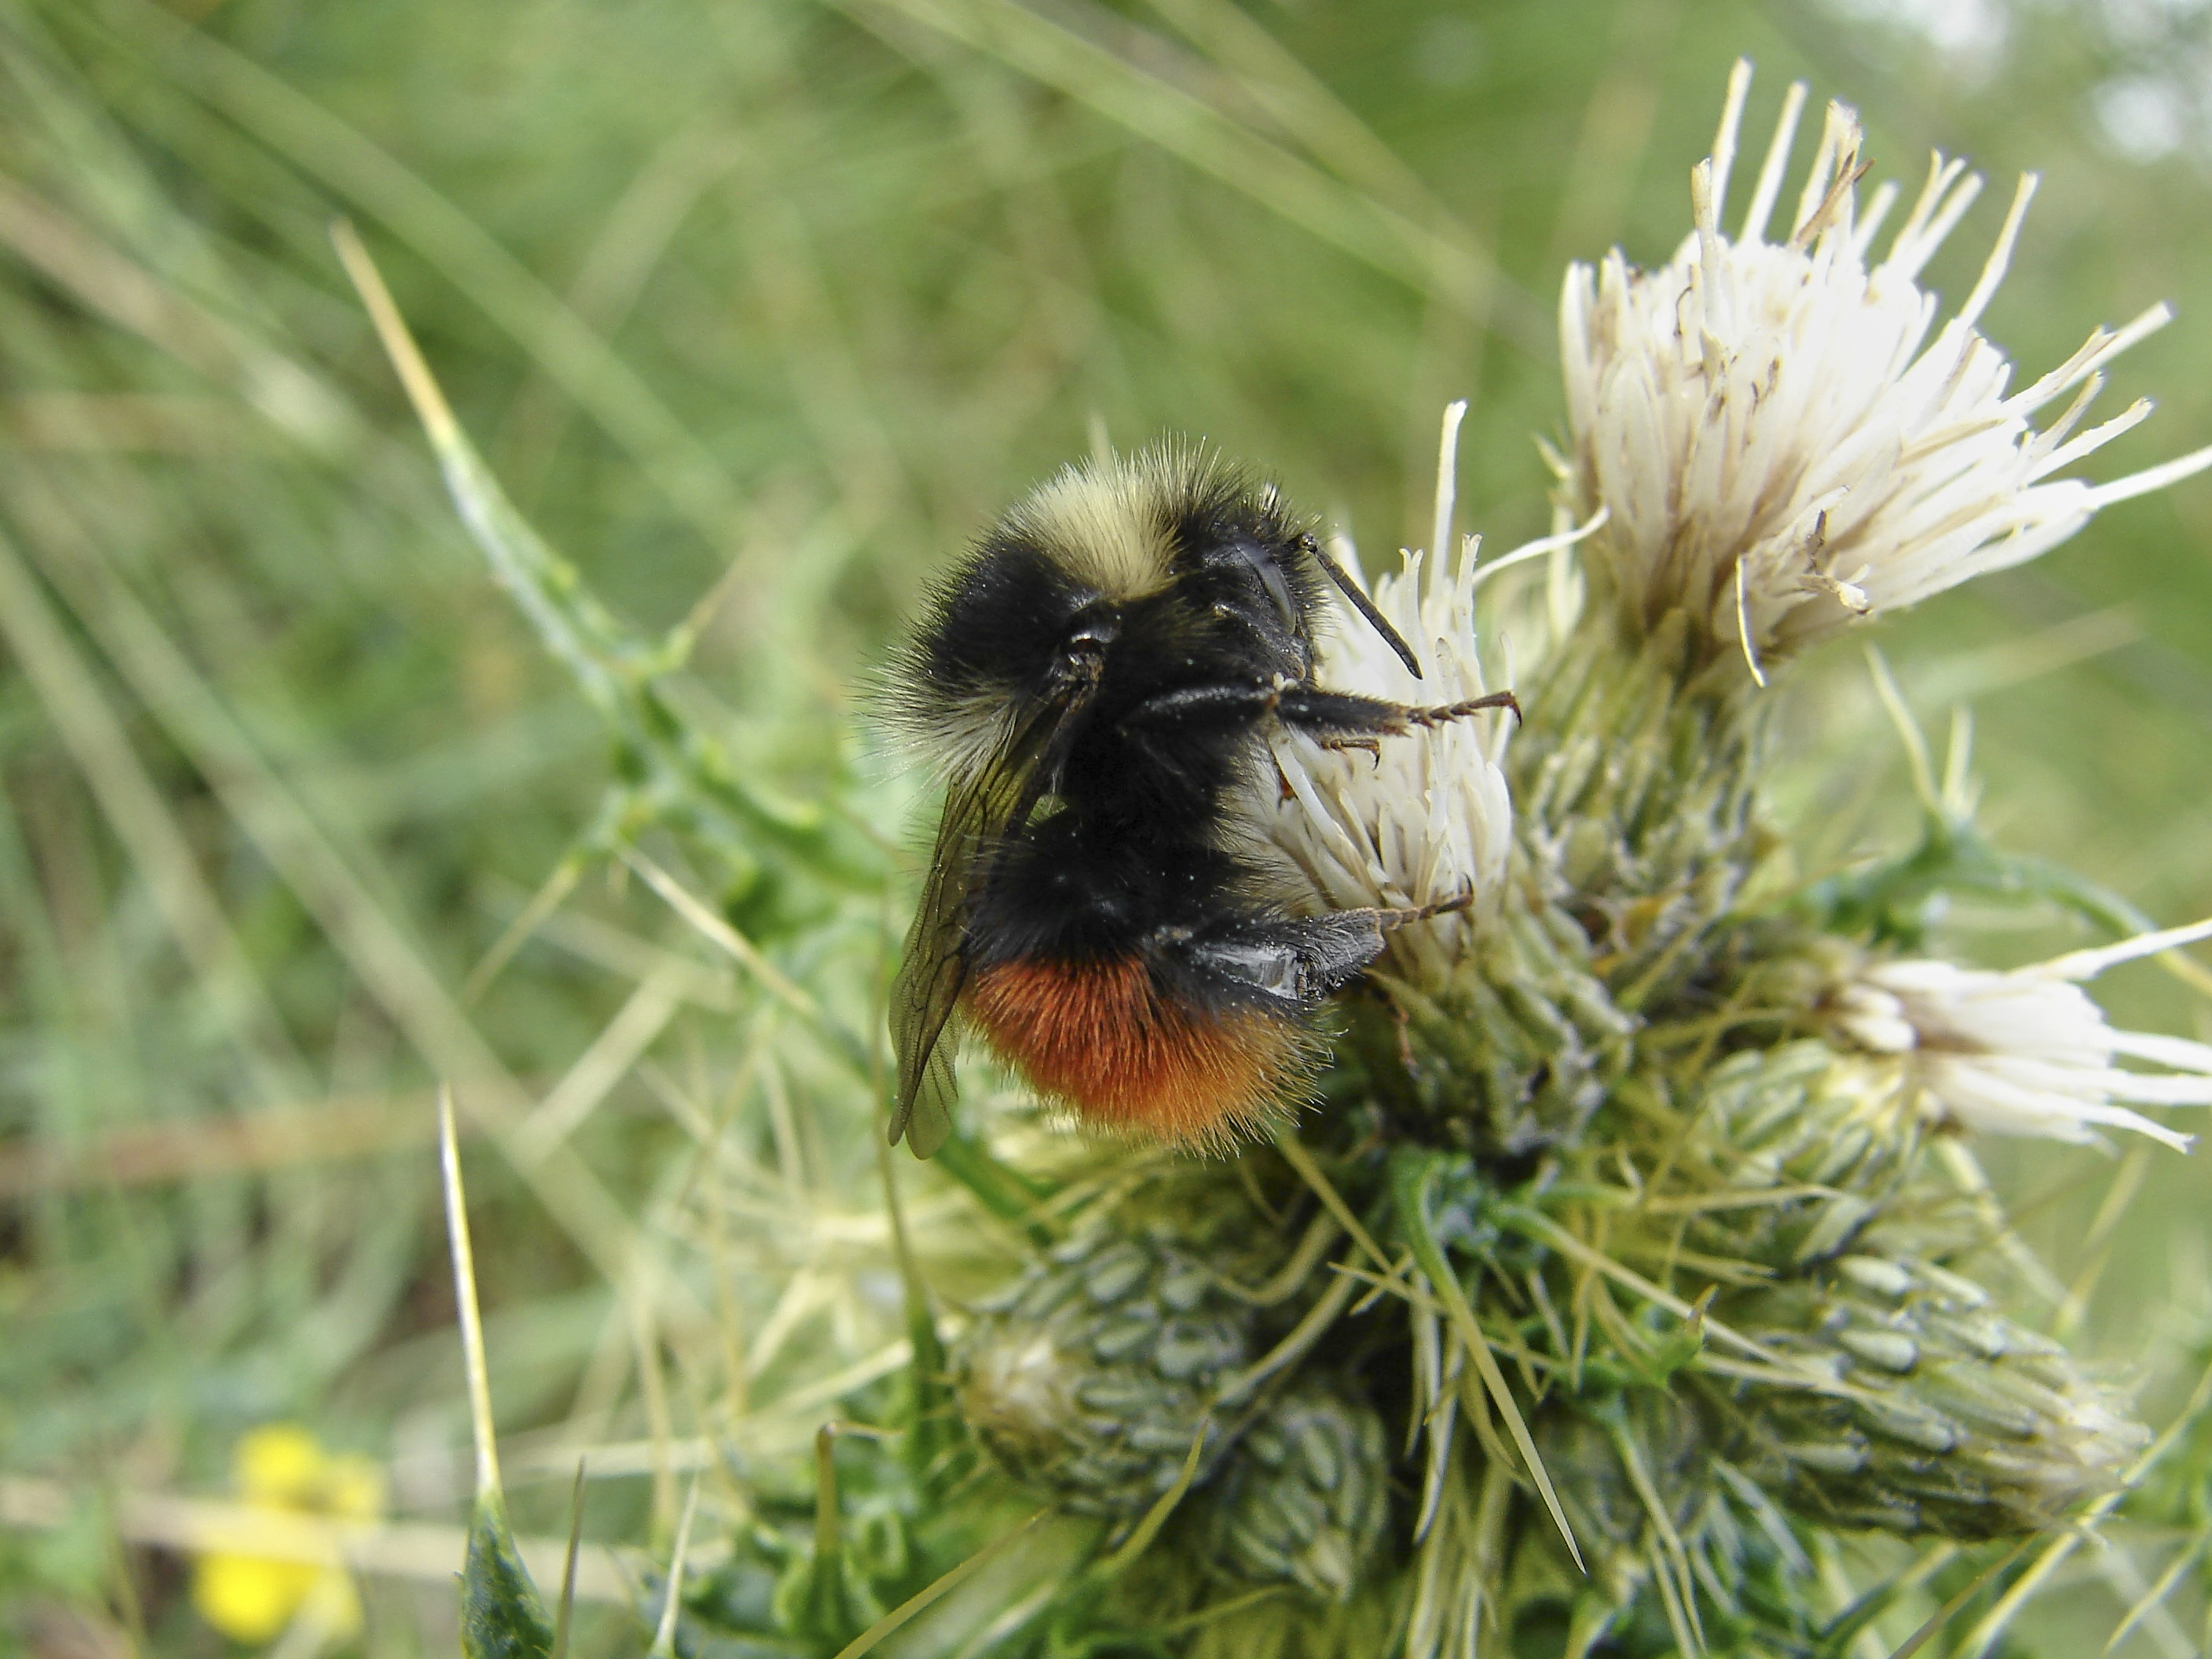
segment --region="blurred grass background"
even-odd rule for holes
[[[147,1493],[222,1498],[240,1434],[286,1419],[385,1467],[392,1571],[368,1581],[368,1652],[451,1651],[446,1535],[465,1502],[466,1425],[430,1137],[437,1079],[476,1102],[471,1194],[501,1430],[544,1454],[514,1494],[524,1531],[559,1532],[575,1449],[629,1443],[593,1483],[588,1534],[664,1548],[675,1493],[667,1446],[799,1389],[797,1430],[828,1408],[803,1388],[896,1310],[823,1222],[795,1299],[789,1219],[866,1208],[866,1080],[589,837],[623,753],[465,541],[327,237],[334,216],[356,220],[459,410],[518,503],[641,639],[690,620],[697,645],[666,695],[793,834],[702,833],[633,793],[623,830],[854,1031],[866,1030],[921,787],[872,749],[860,690],[926,580],[1006,499],[1095,441],[1200,432],[1349,525],[1371,563],[1426,529],[1439,405],[1469,397],[1461,514],[1502,549],[1547,526],[1546,477],[1530,437],[1559,421],[1551,308],[1566,258],[1671,254],[1734,56],[1755,58],[1752,144],[1794,76],[1861,108],[1880,175],[1917,179],[1930,146],[1971,155],[1994,185],[1931,273],[1954,295],[1971,283],[2020,169],[2045,176],[2021,256],[1985,325],[2030,375],[2161,297],[2181,319],[2119,364],[2111,407],[2149,392],[2162,413],[2098,463],[2106,477],[2212,440],[2212,9],[2179,0],[1434,2],[1431,0],[638,0],[628,6],[4,0],[0,27],[0,1639],[46,1656],[227,1650],[188,1606],[185,1515],[149,1510]],[[1931,732],[1972,707],[1987,827],[2014,850],[2057,856],[2168,922],[2212,912],[2212,482],[2118,507],[2057,556],[1931,604],[1881,640]],[[2076,1340],[2143,1370],[2154,1332],[2189,1340],[2212,1322],[2204,1161],[1999,1150],[1992,1160],[2062,1277],[2112,1253]],[[1802,676],[1784,799],[1823,859],[1893,846],[1912,817],[1899,747],[1848,646]],[[2203,1007],[2142,966],[2102,988],[2116,1018],[2202,1035]],[[1962,919],[1964,949],[2021,961],[2072,937],[2033,915]],[[536,891],[566,869],[526,944],[494,954]],[[2149,1364],[2146,1404],[2161,1423],[2189,1380]],[[583,1633],[607,1652],[639,1645],[611,1613]]]

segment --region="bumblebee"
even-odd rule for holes
[[[921,627],[892,671],[893,715],[949,785],[935,847],[890,1006],[898,1075],[890,1134],[927,1158],[950,1133],[955,1091],[951,1025],[960,1018],[1037,1090],[1091,1126],[1188,1144],[1221,1144],[1256,1126],[1297,1087],[1313,1061],[1316,1012],[1381,953],[1387,933],[1469,902],[1298,915],[1291,879],[1262,853],[1254,814],[1268,777],[1270,732],[1285,726],[1334,746],[1367,748],[1418,727],[1517,706],[1510,692],[1427,708],[1334,690],[1314,683],[1316,618],[1331,583],[1419,677],[1415,655],[1270,485],[1194,446],[1171,445],[1062,471],[1006,514],[930,598]]]

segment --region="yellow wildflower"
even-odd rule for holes
[[[259,1645],[272,1640],[301,1616],[309,1617],[329,1635],[349,1634],[361,1625],[361,1606],[351,1577],[338,1561],[295,1561],[216,1551],[198,1558],[192,1588],[193,1605],[211,1626],[236,1641]],[[234,1452],[233,1486],[242,1504],[277,1521],[289,1514],[337,1521],[373,1519],[380,1510],[383,1495],[380,1473],[373,1461],[356,1455],[332,1455],[306,1429],[295,1424],[265,1424],[242,1437]]]

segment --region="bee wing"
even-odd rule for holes
[[[1095,689],[1095,678],[1070,687],[1066,696],[1037,713],[990,763],[969,780],[956,781],[947,796],[928,872],[890,994],[890,1018],[897,1064],[897,1089],[889,1131],[892,1144],[903,1137],[919,1158],[932,1157],[951,1133],[957,1091],[951,1048],[942,1041],[969,975],[965,945],[967,911],[980,863],[1034,809],[1063,735]]]
[[[897,1090],[889,1133],[894,1145],[904,1135],[917,1157],[932,1157],[950,1133],[956,1087],[950,1048],[940,1042],[968,976],[964,944],[966,908],[977,860],[1006,809],[994,811],[994,796],[1003,796],[1009,808],[1016,797],[997,778],[996,766],[949,793],[929,868],[890,996],[890,1018],[897,1063]]]

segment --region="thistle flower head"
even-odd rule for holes
[[[1328,749],[1305,735],[1284,730],[1273,741],[1280,785],[1260,814],[1268,840],[1311,886],[1316,904],[1331,909],[1419,906],[1474,894],[1479,901],[1495,892],[1504,878],[1511,837],[1511,805],[1501,763],[1512,727],[1510,714],[1445,721],[1382,740],[1372,749]],[[1438,478],[1436,553],[1405,550],[1401,569],[1375,582],[1371,601],[1411,646],[1424,671],[1417,681],[1376,629],[1340,602],[1334,628],[1321,650],[1317,678],[1334,689],[1420,706],[1447,705],[1489,693],[1475,641],[1473,608],[1478,577],[1505,562],[1479,569],[1473,538],[1450,559],[1441,551],[1451,540],[1455,447],[1464,403],[1446,411]],[[1428,981],[1440,978],[1468,948],[1479,917],[1463,911],[1394,933],[1386,961],[1391,970]],[[1347,544],[1338,549],[1340,563],[1356,570],[1357,559]]]
[[[2102,507],[2212,465],[2212,449],[2103,485],[2054,476],[2144,418],[2147,400],[2075,436],[2111,359],[2170,319],[2162,304],[2118,331],[2099,328],[2073,356],[2021,391],[2009,391],[2013,367],[1978,325],[2007,269],[2036,179],[2026,175],[1978,282],[1955,314],[1936,328],[1937,296],[1920,285],[1921,272],[1980,190],[1981,179],[1938,155],[1917,199],[1879,257],[1875,242],[1899,198],[1891,182],[1859,204],[1862,133],[1853,112],[1833,103],[1795,210],[1774,217],[1805,89],[1793,85],[1735,238],[1720,229],[1750,70],[1738,64],[1712,155],[1692,170],[1693,232],[1667,266],[1641,272],[1615,251],[1597,268],[1570,267],[1560,314],[1571,442],[1557,463],[1571,503],[1582,514],[1607,507],[1611,523],[1592,544],[1589,568],[1644,627],[1680,607],[1717,649],[1741,647],[1753,667],[1841,630],[1858,617],[1898,610],[1984,573],[2032,559],[2074,534]],[[2070,393],[2058,415],[2039,428],[2033,419]]]
[[[2079,951],[2008,973],[1977,970],[1925,958],[1891,960],[1867,966],[1832,999],[1837,1026],[1863,1050],[1905,1057],[1930,1116],[1975,1129],[2086,1143],[2099,1126],[2130,1129],[2185,1151],[2191,1139],[2122,1104],[2212,1105],[2212,1045],[2170,1036],[2114,1029],[2079,985],[2109,965],[2212,933],[2212,923],[2139,937],[2105,949]],[[2129,1069],[2118,1060],[2141,1060],[2157,1070]]]

